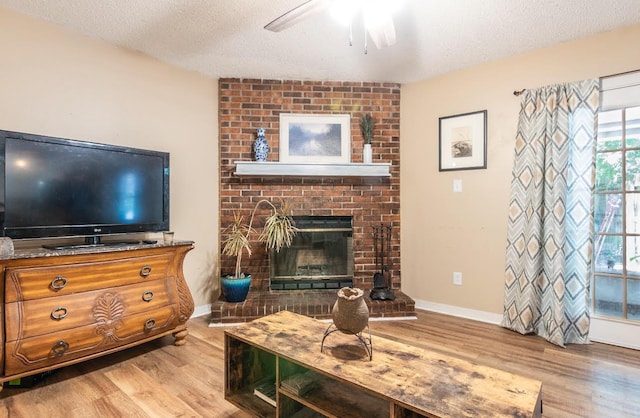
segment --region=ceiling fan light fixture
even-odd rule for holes
[[[396,35],[395,28],[392,17],[392,13],[397,4],[389,1],[381,0],[371,0],[363,10],[363,16],[365,28],[366,34],[367,32],[378,49],[396,44]]]
[[[396,44],[396,36],[392,13],[401,5],[403,0],[306,0],[267,24],[264,28],[276,33],[292,26],[311,15],[323,10],[328,7],[333,18],[349,28],[349,46],[353,44],[352,28],[355,17],[362,15],[364,26],[364,50],[367,54],[367,38],[370,37],[378,49]]]
[[[380,27],[386,19],[390,14],[388,7],[383,2],[377,1],[378,2],[373,2],[367,7],[363,9],[363,17],[366,28],[372,28],[372,29]]]
[[[362,4],[362,0],[332,0],[330,8],[330,13],[334,20],[346,27],[351,25],[354,18],[359,9],[361,9]]]

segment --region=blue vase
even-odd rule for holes
[[[225,298],[229,302],[243,302],[246,298],[250,287],[251,281],[251,275],[247,275],[242,278],[233,278],[221,277],[221,291]]]
[[[268,149],[268,143],[264,136],[265,132],[265,128],[258,128],[257,133],[257,137],[254,143],[254,150],[255,160],[258,161],[263,162],[267,161]]]

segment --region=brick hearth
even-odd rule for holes
[[[278,204],[283,198],[291,205],[293,216],[351,216],[353,221],[354,286],[363,289],[367,295],[373,286],[373,276],[376,271],[373,231],[373,227],[383,224],[392,226],[390,254],[386,262],[391,268],[391,286],[399,296],[396,301],[370,304],[372,316],[412,316],[414,303],[409,297],[401,293],[400,258],[400,85],[392,83],[242,79],[219,79],[220,171],[220,237],[237,212],[248,218],[257,201],[267,198]],[[258,128],[265,128],[270,151],[267,160],[277,162],[279,158],[279,117],[280,113],[311,114],[351,114],[351,162],[362,162],[363,139],[359,127],[359,118],[366,113],[372,113],[376,123],[372,145],[375,162],[390,163],[390,177],[322,177],[300,176],[239,177],[235,175],[235,161],[253,161],[252,147]],[[215,321],[237,322],[274,312],[285,306],[313,315],[328,315],[336,297],[336,290],[326,291],[269,292],[269,259],[263,245],[253,241],[253,256],[243,258],[243,270],[253,275],[249,299],[241,304],[230,304],[222,300],[215,301],[212,308]],[[222,256],[220,260],[221,273],[233,271],[234,259]],[[260,228],[260,218],[267,210],[257,213],[254,227]]]
[[[257,318],[284,310],[320,319],[330,319],[333,306],[337,298],[337,291],[333,290],[316,291],[270,292],[251,290],[246,300],[240,303],[230,303],[223,300],[216,301],[212,306],[212,323],[230,324],[250,321]],[[396,298],[392,301],[371,300],[366,291],[364,298],[369,308],[370,318],[390,318],[415,317],[415,302],[401,291],[394,291]]]

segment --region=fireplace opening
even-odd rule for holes
[[[278,252],[271,250],[270,255],[270,290],[336,289],[353,286],[353,239],[352,216],[312,216],[310,217],[294,217],[295,224],[299,231],[294,238],[291,247],[283,248]]]

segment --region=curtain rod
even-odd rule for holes
[[[523,89],[521,90],[517,90],[513,91],[513,95],[515,96],[519,96],[525,92],[526,90],[527,89]]]

